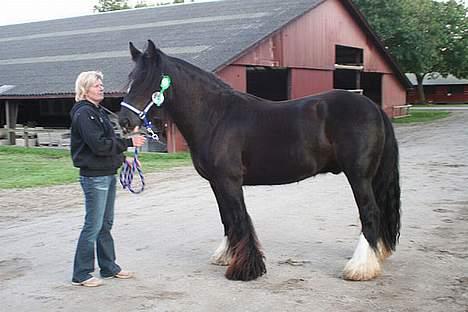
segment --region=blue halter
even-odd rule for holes
[[[150,137],[154,140],[159,140],[158,136],[153,130],[151,121],[147,118],[147,114],[154,104],[159,107],[163,104],[164,100],[164,91],[170,87],[171,83],[171,79],[168,75],[163,75],[161,81],[160,86],[161,90],[152,94],[151,100],[146,106],[143,111],[138,110],[138,109],[127,103],[122,101],[120,105],[126,108],[137,114],[139,118],[143,120],[144,125]]]
[[[141,193],[144,189],[145,185],[143,173],[138,158],[138,149],[134,148],[134,158],[132,163],[126,160],[123,165],[120,175],[120,182],[123,188],[126,189],[135,194]],[[160,86],[162,90],[153,93],[152,98],[143,111],[137,109],[131,105],[122,101],[120,105],[126,108],[137,114],[140,119],[142,119],[147,132],[151,139],[159,141],[159,137],[153,130],[151,121],[147,118],[147,114],[153,105],[161,106],[164,101],[164,91],[171,85],[171,79],[169,76],[163,75]],[[134,190],[131,185],[136,172],[138,172],[141,183],[141,188],[138,190]]]

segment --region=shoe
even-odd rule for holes
[[[101,279],[94,277],[93,277],[81,282],[72,282],[72,285],[76,286],[93,287],[97,287],[103,285],[103,281]]]
[[[132,278],[134,277],[134,273],[132,272],[121,270],[120,272],[112,276],[106,277],[103,278],[106,279],[113,279],[111,278],[126,279]]]

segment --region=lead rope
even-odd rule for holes
[[[128,189],[131,193],[136,194],[143,192],[145,185],[143,172],[141,168],[140,163],[138,159],[138,148],[134,147],[134,153],[133,162],[129,162],[128,160],[125,160],[119,176],[120,182],[124,190]],[[147,135],[154,140],[159,141],[158,135],[153,131],[151,122],[148,119],[146,115],[149,110],[154,103],[157,106],[161,106],[164,101],[164,91],[171,85],[171,80],[169,76],[163,75],[160,85],[160,91],[153,94],[151,102],[143,112],[138,111],[134,108],[127,104],[122,101],[122,106],[126,107],[137,113],[142,120],[147,131]],[[132,186],[133,180],[136,172],[138,172],[139,177],[141,186],[139,190],[134,190]]]
[[[124,190],[127,189],[132,193],[137,194],[143,192],[145,185],[143,172],[140,165],[138,158],[138,150],[135,146],[133,161],[131,162],[126,159],[121,170],[120,175],[120,182]],[[141,186],[139,190],[134,190],[132,186],[133,180],[136,172],[138,172],[139,177]]]

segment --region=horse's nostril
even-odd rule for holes
[[[123,132],[123,134],[126,134],[130,131],[128,130],[130,127],[130,120],[128,118],[124,118],[119,120],[119,124]]]
[[[122,118],[124,119],[120,119],[119,122],[120,126],[123,128],[128,128],[129,126],[130,121],[129,120],[128,118]]]

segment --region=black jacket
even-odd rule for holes
[[[76,102],[70,113],[72,122],[71,129],[71,155],[74,166],[80,168],[80,176],[103,176],[116,174],[118,169],[122,164],[124,160],[123,152],[130,146],[132,146],[132,140],[128,139],[118,138],[106,113],[100,108],[88,101],[84,101]]]

